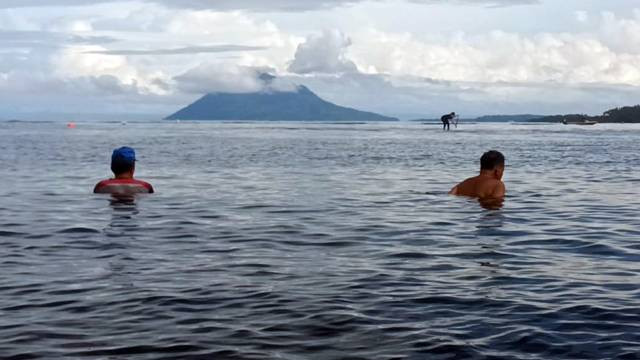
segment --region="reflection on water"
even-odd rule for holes
[[[139,227],[136,217],[139,213],[136,202],[136,195],[130,195],[126,196],[120,195],[101,195],[108,199],[112,211],[111,220],[104,232],[112,236],[117,235],[127,235],[126,231],[135,229]]]
[[[569,129],[559,126],[476,125],[448,134],[415,124],[194,124],[80,125],[72,132],[55,124],[0,124],[0,161],[17,181],[0,188],[0,358],[193,359],[485,359],[634,359],[640,351],[640,277],[638,273],[640,224],[638,179],[640,126],[604,126],[593,129]],[[498,144],[511,163],[504,177],[510,193],[505,202],[486,204],[445,194],[463,176],[477,171],[478,156]],[[109,175],[109,151],[120,145],[135,146],[141,158],[137,174],[153,183],[159,193],[126,200],[91,194],[93,183]]]
[[[119,194],[113,194],[109,195],[110,205],[113,207],[114,211],[128,211],[135,208],[136,194],[129,195]]]
[[[500,210],[504,205],[505,198],[482,198],[478,200],[479,204],[484,208],[488,210]]]

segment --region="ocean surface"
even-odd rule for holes
[[[445,134],[439,126],[408,123],[360,124],[267,123],[79,123],[73,130],[60,123],[0,123],[0,359],[623,359],[640,359],[640,125],[598,125],[591,127],[555,125],[465,124]],[[507,157],[505,180],[509,196],[500,210],[487,210],[474,201],[445,195],[455,183],[477,173],[480,154],[489,149],[501,150]],[[127,203],[91,193],[95,183],[110,176],[109,164],[111,149],[125,145],[137,148],[137,176],[152,183],[158,192]]]

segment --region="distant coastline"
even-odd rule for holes
[[[531,123],[558,123],[579,124],[592,122],[601,123],[640,123],[640,105],[635,105],[611,109],[606,111],[601,115],[594,116],[583,114],[536,115],[532,114],[497,115],[487,115],[471,118],[461,118],[461,124],[488,123],[518,123],[522,124]],[[37,123],[66,122],[70,121],[118,123],[124,120],[135,122],[154,122],[162,120],[162,116],[155,114],[62,114],[56,113],[50,114],[44,113],[34,114],[30,113],[23,116],[17,116],[13,114],[0,118],[0,123]],[[396,118],[353,109],[332,104],[323,100],[318,97],[319,101],[328,104],[330,108],[336,107],[347,112],[345,114],[358,114],[358,116],[348,116],[337,119],[335,117],[322,119],[308,115],[304,117],[293,117],[281,118],[271,115],[260,118],[254,118],[245,114],[242,119],[235,119],[226,117],[214,120],[229,123],[244,122],[277,121],[294,121],[351,124],[360,124],[369,122],[390,121],[396,122],[401,121]],[[402,122],[433,124],[441,124],[440,119],[426,117],[408,120],[402,120]],[[186,118],[181,118],[179,112],[164,120],[208,121],[210,119]]]
[[[602,115],[594,116],[583,114],[545,115],[520,114],[516,115],[487,115],[474,118],[461,119],[461,123],[471,123],[469,122],[482,123],[489,122],[494,123],[498,122],[535,123],[563,123],[574,124],[597,123],[640,123],[640,105],[629,106],[607,110]],[[440,119],[435,118],[433,119],[426,118],[420,119],[408,120],[412,122],[435,123],[440,123]]]
[[[616,108],[606,111],[601,115],[597,116],[591,116],[583,114],[576,114],[558,115],[546,116],[538,119],[530,120],[536,122],[559,123],[565,122],[568,123],[576,123],[576,124],[593,122],[602,123],[640,123],[640,105],[631,106]]]
[[[512,122],[528,122],[545,117],[544,115],[520,114],[516,114],[514,115],[486,115],[474,118],[463,118],[459,121],[466,124],[473,123],[489,123]],[[440,124],[441,120],[438,118],[423,118],[419,119],[408,120],[412,122],[435,123]]]

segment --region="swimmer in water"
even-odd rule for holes
[[[502,180],[505,164],[505,158],[500,152],[493,150],[485,153],[481,158],[481,170],[478,176],[470,178],[455,186],[449,193],[450,195],[465,196],[479,199],[481,203],[493,204],[497,204],[501,205],[505,195],[506,189]]]
[[[149,183],[140,180],[134,179],[135,165],[136,159],[135,150],[129,147],[121,147],[112,152],[111,168],[116,178],[101,181],[94,187],[94,193],[108,194],[126,196],[142,193],[154,193],[154,189]]]

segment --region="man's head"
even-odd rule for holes
[[[135,154],[135,150],[129,147],[120,147],[122,148],[115,149],[112,154],[111,169],[116,176],[129,172],[133,175],[135,168],[135,163],[136,159]]]
[[[491,150],[483,154],[481,158],[481,172],[485,172],[490,173],[498,180],[502,179],[505,163],[505,158],[503,154],[495,150]]]
[[[457,113],[453,112],[449,115],[455,116],[456,114]]]

